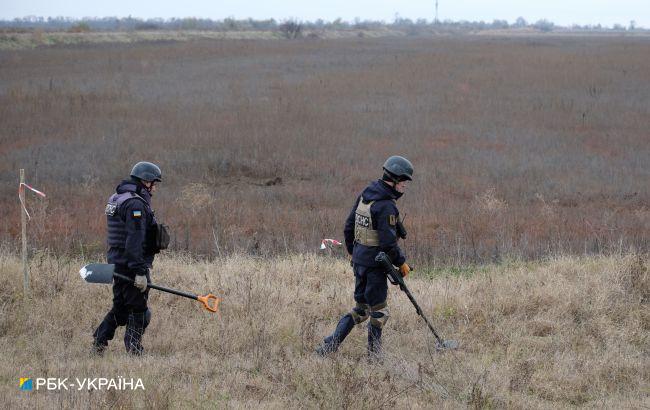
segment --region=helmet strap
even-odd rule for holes
[[[395,185],[400,182],[398,178],[394,176],[390,173],[388,172],[384,172],[383,178],[381,179],[385,181],[394,183]]]
[[[132,178],[138,182],[137,184],[136,193],[138,193],[142,191],[142,189],[146,190],[150,195],[154,195],[152,194],[153,182],[148,188],[145,182],[149,182],[150,181],[145,181],[139,178],[135,177]]]

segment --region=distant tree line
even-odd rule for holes
[[[393,23],[356,19],[350,22],[340,19],[325,21],[321,19],[314,21],[300,21],[291,19],[279,22],[273,19],[261,20],[228,18],[221,20],[216,20],[201,18],[172,18],[168,19],[158,18],[143,19],[131,17],[96,17],[79,19],[66,17],[44,17],[30,16],[8,20],[0,20],[0,28],[4,31],[26,31],[38,29],[49,31],[70,31],[74,32],[101,31],[188,30],[227,31],[279,31],[288,38],[299,38],[305,30],[349,29],[368,30],[383,28],[393,28],[416,32],[419,29],[431,29],[463,31],[501,29],[518,29],[527,28],[547,32],[558,30],[589,31],[648,31],[637,27],[635,21],[630,21],[627,25],[615,24],[611,27],[599,25],[573,25],[569,27],[558,26],[546,19],[530,22],[520,17],[510,24],[507,20],[479,21],[454,21],[450,20],[438,21],[422,19],[413,20],[396,15]]]

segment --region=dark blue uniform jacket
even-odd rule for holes
[[[150,205],[151,195],[138,181],[126,180],[120,183],[116,189],[116,193],[134,192],[143,199],[135,198],[127,199],[117,210],[115,217],[122,221],[124,225],[120,225],[119,221],[112,221],[109,216],[108,233],[109,249],[107,253],[107,261],[116,265],[116,271],[131,276],[138,274],[145,274],[152,265],[154,258],[154,253],[147,250],[147,233],[151,234],[151,229],[155,223],[155,218]]]
[[[379,263],[375,262],[376,255],[381,251],[385,252],[390,258],[394,265],[399,266],[403,264],[406,259],[397,242],[398,238],[395,223],[399,217],[399,213],[394,201],[403,195],[380,179],[370,183],[356,200],[354,205],[346,221],[344,230],[345,242],[348,253],[352,254],[352,263],[370,267],[380,267]],[[373,229],[378,230],[379,246],[373,247],[367,246],[354,242],[355,211],[360,200],[364,200],[364,203],[375,201],[370,209]]]

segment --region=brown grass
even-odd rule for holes
[[[533,259],[558,253],[587,254],[649,249],[650,214],[648,210],[649,147],[650,39],[640,38],[551,37],[453,37],[275,41],[225,40],[75,46],[0,52],[0,116],[4,121],[0,133],[0,239],[16,244],[19,217],[15,190],[19,168],[26,168],[29,181],[50,195],[46,202],[28,198],[36,217],[30,228],[34,247],[77,253],[83,248],[102,252],[104,239],[103,201],[136,160],[146,159],[159,162],[166,180],[154,204],[160,216],[172,226],[174,249],[215,256],[215,237],[223,253],[240,252],[267,255],[286,251],[303,252],[316,247],[324,236],[341,239],[342,223],[357,193],[370,180],[379,176],[381,162],[395,152],[409,157],[416,165],[416,180],[400,205],[411,239],[406,243],[408,256],[424,264],[486,263],[509,256]]]
[[[578,406],[606,408],[641,408],[650,404],[650,318],[648,306],[650,287],[647,256],[630,255],[582,258],[560,257],[541,262],[489,265],[461,276],[438,275],[428,280],[422,271],[407,281],[423,308],[443,336],[460,340],[462,347],[454,354],[433,353],[432,338],[405,297],[392,287],[389,300],[392,315],[385,332],[386,361],[373,367],[365,362],[365,329],[355,329],[338,354],[324,361],[312,355],[312,349],[351,305],[352,274],[345,261],[307,254],[269,260],[237,255],[211,262],[197,261],[181,256],[163,258],[156,265],[155,282],[198,292],[214,291],[224,297],[221,317],[203,311],[192,301],[154,292],[149,303],[155,316],[145,336],[146,357],[133,360],[123,352],[120,329],[104,359],[89,356],[92,331],[110,305],[110,286],[85,284],[76,273],[84,261],[38,254],[31,262],[33,301],[24,306],[21,298],[22,276],[18,258],[5,252],[0,257],[0,361],[0,402],[6,408],[190,408],[288,408],[564,408]],[[18,377],[120,377],[142,378],[146,391],[19,392]]]

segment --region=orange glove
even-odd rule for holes
[[[399,270],[403,278],[406,278],[410,272],[411,270],[410,266],[406,263],[405,263],[400,266]]]

